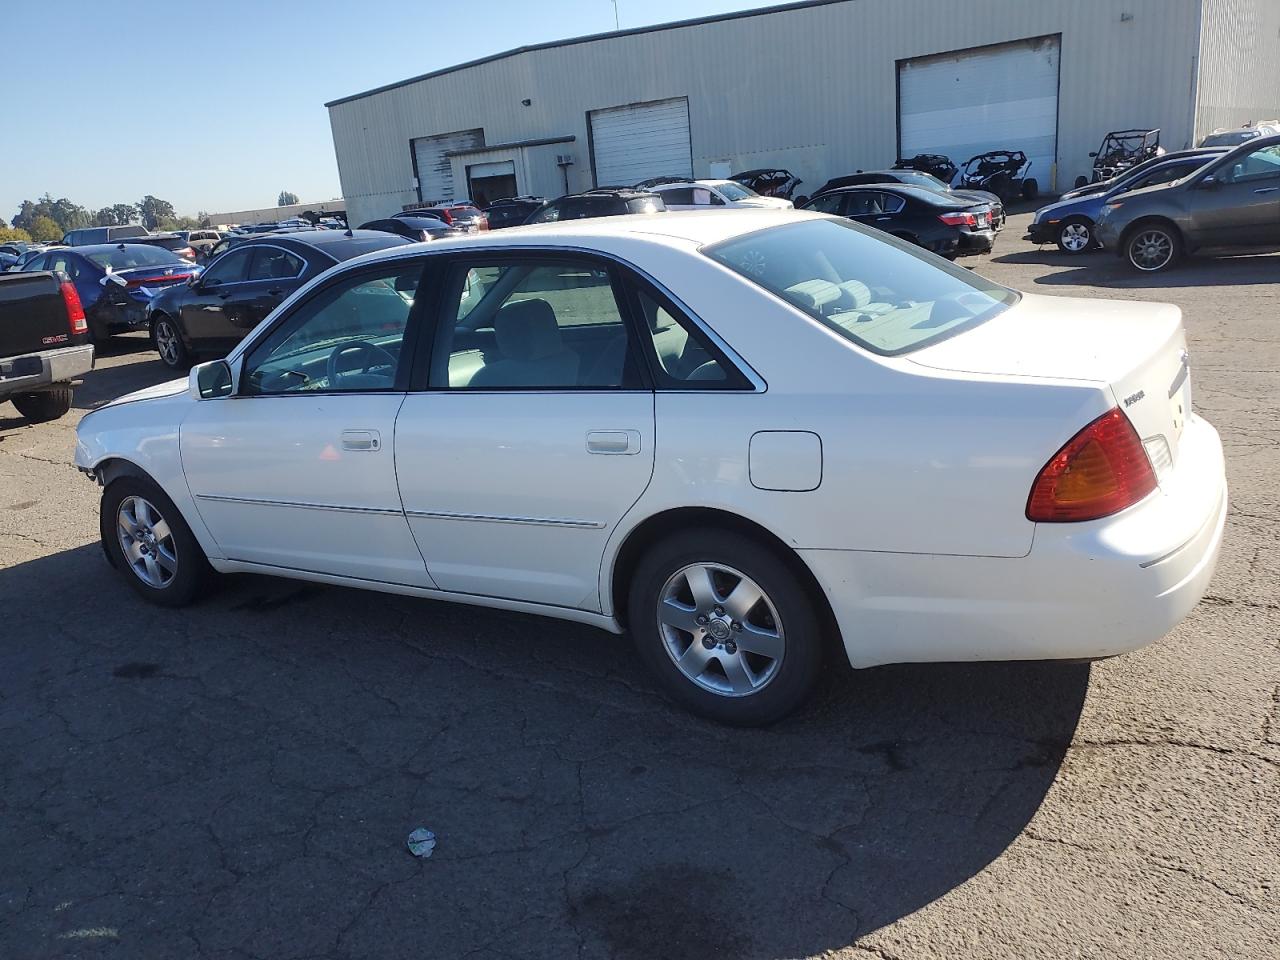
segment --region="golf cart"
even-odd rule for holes
[[[969,159],[960,170],[956,186],[961,189],[987,191],[996,194],[1006,205],[1020,198],[1032,200],[1038,196],[1038,184],[1036,180],[1027,176],[1032,164],[1023,151],[996,150],[980,154]]]
[[[1134,129],[1107,132],[1098,151],[1089,154],[1093,159],[1092,182],[1109,180],[1124,170],[1153,157],[1162,155],[1166,152],[1160,145],[1160,129]],[[1085,186],[1089,181],[1083,175],[1075,180],[1075,188]]]

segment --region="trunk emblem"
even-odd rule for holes
[[[1145,397],[1145,390],[1140,390],[1124,398],[1124,404],[1126,408],[1131,406]]]

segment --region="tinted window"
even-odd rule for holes
[[[1189,174],[1202,164],[1189,163],[1175,164],[1155,169],[1145,176],[1140,177],[1127,189],[1136,189],[1173,182]]]
[[[677,187],[658,191],[666,204],[681,205],[693,205],[694,201],[694,190],[690,187]],[[701,202],[709,204],[709,191],[703,190],[701,192],[707,197]]]
[[[1018,295],[962,268],[934,259],[906,242],[839,220],[812,220],[768,229],[703,248],[704,253],[813,317],[838,334],[879,354],[894,355],[916,350],[986,321],[1017,301]]]
[[[1225,166],[1226,182],[1242,182],[1280,177],[1280,145],[1274,145],[1255,150]]]
[[[322,250],[336,261],[344,261],[366,253],[410,243],[407,238],[391,234],[381,234],[368,237],[356,237],[323,244]]]
[[[379,271],[348,277],[302,304],[249,353],[245,365],[243,393],[259,395],[335,391],[386,391],[395,387],[404,337],[422,269],[420,261],[382,266]]]
[[[717,189],[726,199],[733,200],[747,199],[759,196],[755,191],[734,182],[729,181],[716,184]]]
[[[78,258],[64,252],[57,252],[49,255],[45,269],[66,274],[73,281],[78,280],[83,269]]]
[[[253,248],[242,248],[231,252],[212,263],[202,276],[202,283],[207,286],[222,285],[241,282],[246,279],[253,252]]]
[[[458,319],[442,324],[433,355],[432,385],[463,389],[618,388],[636,383],[629,340],[608,271],[589,263],[532,261],[457,266],[450,276],[448,303],[457,304],[442,315]]]
[[[116,271],[138,267],[161,266],[181,266],[190,267],[189,262],[162,248],[136,244],[125,244],[117,247],[85,253],[85,257],[98,266]]]
[[[303,261],[297,256],[278,247],[262,246],[253,248],[253,257],[249,270],[248,279],[251,281],[285,279],[293,279],[300,275],[304,267]]]
[[[146,236],[149,234],[146,228],[140,225],[128,225],[123,226],[107,228],[107,234],[112,240]]]
[[[843,207],[845,195],[840,193],[830,193],[813,198],[804,208],[823,213],[839,215]]]
[[[665,204],[661,197],[654,195],[629,200],[626,205],[627,212],[634,213],[648,214],[666,210]]]

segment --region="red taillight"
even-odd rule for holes
[[[1048,461],[1033,484],[1026,508],[1027,519],[1038,522],[1070,522],[1096,519],[1116,513],[1138,502],[1154,490],[1157,484],[1155,473],[1140,439],[1129,419],[1116,407],[1080,431]]]
[[[953,213],[941,214],[938,218],[941,222],[950,226],[968,226],[972,228],[977,226],[977,219],[974,213]]]
[[[60,285],[60,290],[67,314],[70,332],[73,336],[88,333],[88,327],[85,313],[76,288],[70,281],[63,281]]]

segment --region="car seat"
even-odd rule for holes
[[[499,386],[527,387],[532,386],[561,387],[577,385],[579,358],[575,352],[564,347],[554,310],[546,300],[530,299],[505,304],[494,317],[495,336],[500,358],[484,365],[470,380],[470,387]]]

